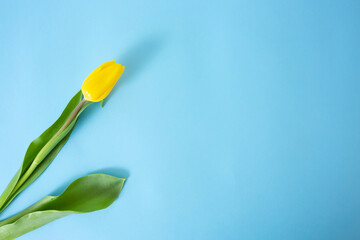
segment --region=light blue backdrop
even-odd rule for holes
[[[258,240],[269,239],[360,239],[360,27],[360,1],[282,1],[278,0],[212,1],[144,1],[1,1],[0,5],[0,111],[0,162],[1,166],[0,187],[1,192],[20,165],[29,143],[51,125],[91,71],[103,62],[114,59],[126,66],[125,73],[103,109],[94,104],[81,118],[71,138],[53,163],[43,175],[14,201],[1,217],[10,216],[49,194],[58,194],[72,181],[89,173],[104,172],[129,178],[119,198],[109,209],[94,213],[67,217],[23,236],[22,240],[105,239],[143,240],[224,239]]]

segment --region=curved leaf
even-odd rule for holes
[[[30,165],[38,153],[51,138],[61,127],[66,121],[78,104],[81,102],[82,98],[82,94],[81,89],[70,101],[58,119],[57,119],[53,125],[52,125],[43,133],[36,139],[32,141],[27,150],[23,162],[21,174],[23,174]]]
[[[15,193],[13,191],[17,183],[21,177],[26,171],[29,167],[36,156],[39,152],[44,146],[61,127],[65,122],[71,114],[82,99],[82,93],[80,90],[70,101],[60,116],[55,123],[51,126],[42,134],[38,138],[31,142],[27,150],[22,164],[20,168],[8,185],[0,197],[0,212],[4,210],[9,203],[27,186],[35,180],[47,167],[52,161],[63,146],[70,135],[72,130],[75,125],[76,121],[70,126],[72,126],[67,133],[58,143],[46,157],[36,170],[22,186]]]
[[[94,174],[80,178],[69,185],[69,187],[60,195],[55,197],[51,196],[47,196],[32,206],[12,217],[0,222],[0,239],[5,240],[13,239],[57,219],[71,214],[84,213],[100,210],[110,206],[116,199],[120,193],[124,184],[125,180],[124,178],[119,178],[104,174]]]

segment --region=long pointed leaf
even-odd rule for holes
[[[13,191],[22,174],[24,174],[36,156],[42,148],[62,126],[76,107],[82,100],[82,93],[80,90],[70,101],[57,121],[51,126],[42,134],[30,144],[25,155],[23,162],[20,168],[8,185],[0,197],[0,212],[4,210],[9,203],[27,186],[37,178],[46,168],[51,162],[63,146],[70,135],[71,131],[75,124],[73,124],[71,129],[69,129],[69,133],[61,140],[44,160],[41,165],[37,170],[22,186],[15,194]]]
[[[72,214],[85,213],[100,210],[106,208],[113,203],[121,192],[125,179],[123,178],[119,178],[104,174],[93,174],[81,178],[73,182],[69,186],[62,194],[56,197],[50,196],[44,198],[35,204],[16,215],[10,218],[0,222],[0,239],[5,240],[13,239],[59,218]]]

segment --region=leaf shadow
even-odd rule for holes
[[[126,178],[127,180],[130,176],[130,172],[127,169],[118,167],[107,167],[109,168],[104,168],[99,170],[88,173],[88,175],[93,174],[97,174],[102,173],[100,174],[105,174],[121,178]]]

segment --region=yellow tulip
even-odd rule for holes
[[[113,61],[105,62],[91,73],[85,80],[81,89],[84,98],[83,99],[80,92],[73,97],[66,108],[67,109],[60,117],[56,123],[63,122],[61,126],[54,124],[37,139],[32,142],[28,150],[31,154],[26,153],[24,162],[26,162],[26,164],[22,166],[4,192],[0,197],[0,212],[2,212],[12,200],[15,197],[29,184],[41,174],[44,170],[41,166],[45,166],[49,165],[51,161],[44,162],[45,159],[49,159],[49,154],[53,154],[50,158],[52,159],[62,147],[64,143],[74,127],[79,116],[92,102],[98,102],[106,98],[122,74],[125,67],[116,63],[114,59]],[[34,178],[30,178],[36,173],[37,174]],[[68,112],[72,107],[72,113]],[[74,106],[76,102],[78,104]]]
[[[125,67],[120,64],[115,63],[115,59],[104,63],[94,70],[85,80],[82,86],[82,91],[85,100],[93,102],[98,102],[106,98],[122,74]]]

